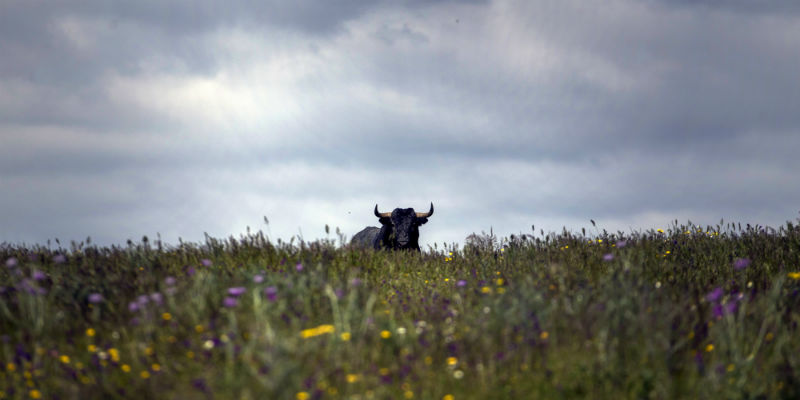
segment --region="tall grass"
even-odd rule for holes
[[[98,247],[87,241],[69,247],[0,245],[0,370],[0,398],[320,399],[679,398],[800,398],[800,342],[797,338],[800,300],[800,229],[789,223],[777,229],[720,223],[716,226],[677,225],[665,229],[626,233],[592,232],[535,233],[500,239],[490,235],[472,236],[465,247],[431,248],[421,254],[353,249],[331,240],[272,243],[261,233],[168,246],[146,240],[121,247]]]

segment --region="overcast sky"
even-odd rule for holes
[[[338,227],[349,237],[377,221],[371,211],[377,202],[383,212],[398,207],[426,210],[433,201],[436,213],[421,230],[421,245],[462,242],[471,232],[530,233],[532,223],[546,231],[590,227],[589,218],[610,231],[666,227],[672,221],[714,224],[721,219],[775,226],[800,217],[800,1],[519,0],[497,1],[282,1],[244,2],[139,0],[135,2],[80,1],[44,2],[4,0],[0,10],[0,242],[33,244],[56,238],[110,244],[160,235],[166,243],[202,240],[204,231],[217,238],[262,229],[274,239],[302,234],[306,240],[325,236],[324,226]]]

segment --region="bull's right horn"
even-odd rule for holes
[[[433,214],[434,210],[434,208],[432,202],[431,203],[429,212],[425,213],[416,212],[416,217],[421,218],[425,218],[429,217]]]
[[[374,212],[375,216],[379,218],[386,217],[391,217],[391,212],[381,213],[379,213],[377,203],[375,206]]]

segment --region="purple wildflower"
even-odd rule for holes
[[[303,267],[302,263],[297,263],[296,267],[295,267],[298,272],[303,270],[304,267]]]
[[[621,240],[616,242],[616,247],[619,248],[623,248],[627,245],[627,241],[623,240]]]
[[[155,303],[159,305],[161,305],[163,302],[163,298],[162,294],[158,292],[155,292],[150,294],[150,299]]]
[[[186,275],[191,277],[192,276],[196,273],[196,269],[192,266],[188,266],[190,267],[186,268]]]
[[[614,255],[612,253],[608,253],[603,256],[603,260],[607,262],[610,261],[612,261],[614,259]]]
[[[733,265],[734,269],[739,270],[743,269],[747,267],[751,264],[751,260],[747,258],[739,258],[734,261]]]
[[[175,285],[177,281],[175,277],[171,276],[167,276],[164,281],[167,286],[171,286]]]
[[[143,306],[149,302],[149,299],[147,295],[141,295],[137,297],[137,303],[139,306]]]
[[[99,293],[93,293],[88,296],[88,301],[91,303],[99,303],[103,301],[103,296]]]
[[[212,263],[210,259],[207,259],[205,258],[201,260],[201,264],[204,266],[208,267],[212,265]]]
[[[715,302],[719,300],[722,296],[723,295],[723,291],[721,287],[717,287],[717,288],[713,290],[713,291],[706,295],[706,300],[710,302]]]
[[[139,303],[134,301],[135,302],[130,302],[128,306],[128,310],[131,312],[135,312],[139,310],[140,308],[140,307]]]
[[[11,268],[13,268],[17,266],[18,265],[18,261],[15,257],[11,257],[7,259],[5,263],[6,267]]]
[[[192,386],[196,389],[202,392],[209,392],[209,389],[207,385],[205,380],[201,378],[197,378],[192,381]]]
[[[228,288],[227,293],[231,296],[237,297],[245,293],[247,288],[243,287],[230,287],[232,288]]]
[[[352,286],[356,287],[361,285],[362,281],[358,278],[352,278],[350,281],[351,286]]]
[[[274,286],[270,286],[266,288],[265,287],[264,292],[267,297],[269,301],[275,301],[277,297],[277,288]]]
[[[725,314],[734,314],[737,310],[738,309],[738,305],[737,301],[731,301],[727,303],[726,303],[724,307],[724,310]]]
[[[226,297],[223,301],[223,306],[229,308],[231,308],[237,306],[238,302],[236,298],[234,297]]]
[[[62,254],[58,254],[53,257],[53,262],[57,264],[61,264],[65,262],[66,262],[66,257]]]
[[[467,282],[464,280],[459,280],[456,285],[458,286],[456,287],[463,287],[467,285]]]
[[[46,275],[43,272],[36,270],[34,272],[33,270],[32,277],[33,279],[39,281],[46,279]]]
[[[724,310],[721,304],[715,304],[712,310],[712,314],[715,319],[721,319],[724,314]]]
[[[253,282],[256,283],[262,283],[264,279],[263,275],[259,274],[258,274],[253,277]]]

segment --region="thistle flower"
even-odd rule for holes
[[[7,259],[5,263],[6,267],[11,268],[13,268],[17,266],[18,265],[18,261],[15,257],[11,257]]]
[[[93,293],[88,296],[88,301],[91,303],[99,303],[103,301],[103,296],[99,293]]]
[[[264,289],[265,296],[266,295],[268,300],[271,301],[275,301],[277,297],[277,288],[274,286],[270,286]]]
[[[206,267],[208,267],[212,265],[212,264],[211,260],[205,258],[201,260],[201,264]]]
[[[53,257],[53,262],[57,264],[61,264],[65,262],[66,262],[66,257],[62,254],[58,254]]]
[[[46,275],[43,272],[36,270],[32,272],[32,279],[39,281],[46,279]]]
[[[723,295],[723,291],[721,287],[717,287],[711,292],[706,295],[706,300],[710,302],[715,302],[719,300],[722,296]]]
[[[299,272],[303,270],[304,268],[305,267],[301,264],[303,263],[297,263],[295,269]]]
[[[168,286],[172,286],[176,284],[177,281],[175,277],[171,276],[169,276],[164,279],[164,283]]]
[[[231,287],[229,288],[228,288],[227,292],[230,296],[237,297],[245,293],[247,288],[243,287]]]
[[[150,299],[155,303],[159,305],[161,305],[163,302],[163,298],[162,294],[158,292],[155,292],[150,294]]]
[[[231,308],[237,306],[238,302],[236,298],[234,297],[226,297],[223,301],[223,306],[229,308]]]
[[[751,264],[751,260],[747,258],[737,258],[733,263],[733,265],[734,269],[739,270],[743,269],[747,267]]]
[[[253,282],[256,283],[262,283],[264,279],[264,276],[260,274],[258,274],[253,277]]]
[[[614,255],[612,253],[608,253],[603,256],[603,260],[607,262],[610,261],[612,261],[614,259]]]
[[[456,285],[458,287],[463,287],[467,285],[467,282],[464,280],[459,280]]]

